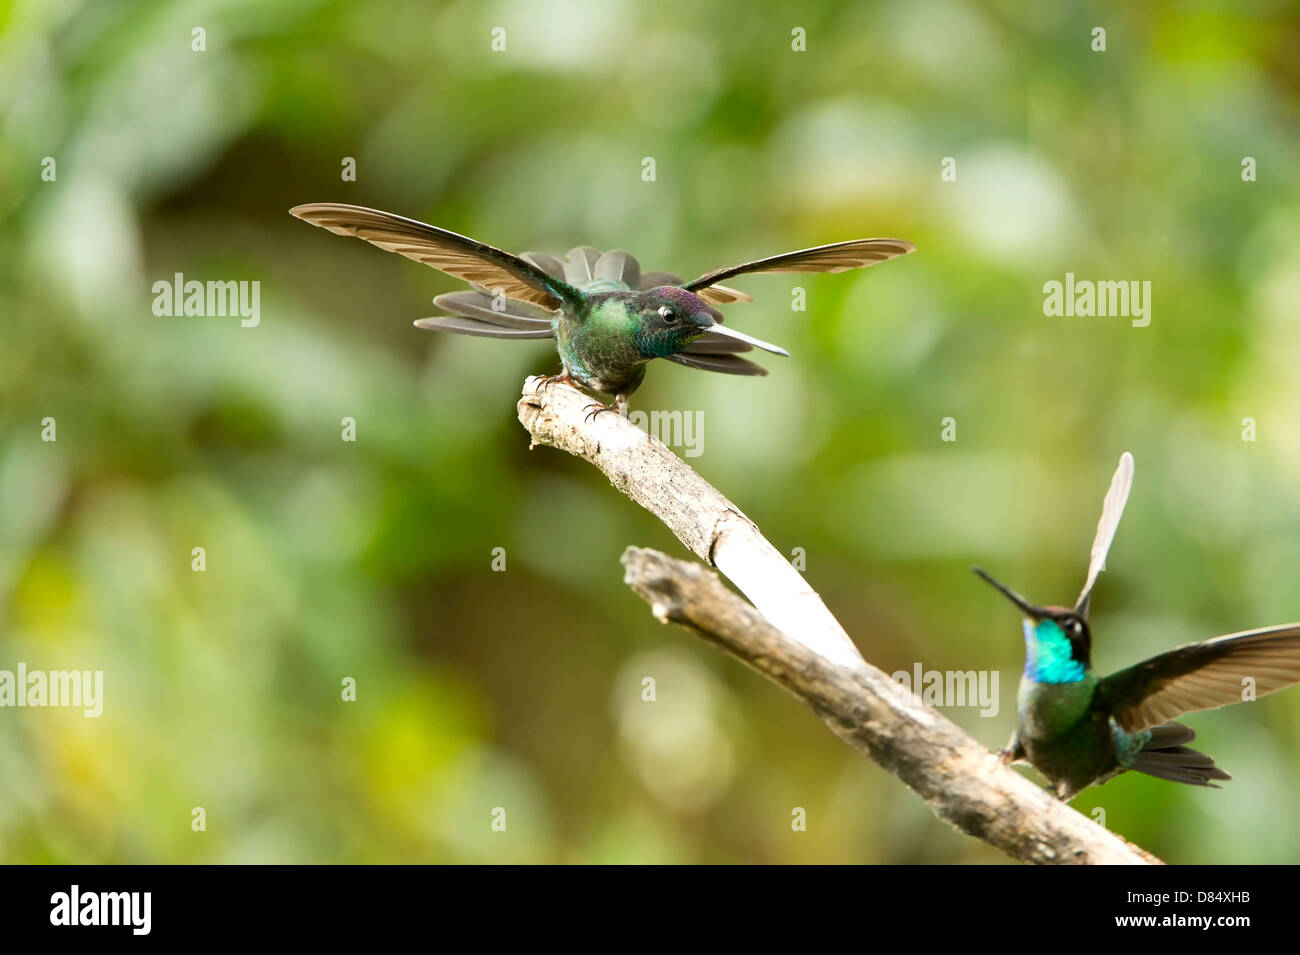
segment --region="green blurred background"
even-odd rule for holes
[[[1023,651],[1016,612],[967,572],[977,562],[1040,602],[1071,602],[1081,582],[1102,496],[1121,450],[1136,455],[1136,487],[1093,606],[1097,666],[1112,670],[1176,644],[1300,617],[1299,191],[1300,21],[1292,4],[1179,3],[1058,5],[934,0],[802,5],[796,13],[710,0],[524,2],[0,2],[0,668],[102,668],[106,701],[98,721],[69,710],[0,710],[0,859],[10,862],[1000,862],[1001,854],[948,828],[895,779],[846,749],[801,704],[683,631],[661,627],[620,580],[626,545],[684,548],[587,465],[547,448],[529,452],[514,409],[524,375],[558,368],[549,345],[437,336],[411,327],[455,281],[405,259],[313,229],[286,214],[300,201],[350,201],[414,216],[513,250],[629,247],[647,267],[694,275],[716,265],[866,234],[909,238],[918,254],[863,273],[737,279],[757,300],[727,309],[736,326],[791,349],[764,380],[711,376],[659,361],[632,406],[698,412],[705,453],[690,463],[744,508],[782,551],[805,548],[808,580],[881,668],[998,669],[1001,712],[948,711],[990,748],[1008,738]],[[1300,690],[1263,701],[1187,720],[1235,780],[1218,793],[1131,775],[1079,796],[1074,805],[1172,862],[1300,862]],[[1070,270],[1080,278],[1152,281],[1152,321],[1044,317],[1042,285]],[[261,282],[261,324],[152,314],[152,283],[185,277]],[[657,703],[640,701],[643,677],[657,679]],[[207,832],[190,831],[193,806],[207,809]],[[795,285],[808,289],[808,311],[790,310]],[[791,831],[794,806],[808,810],[808,832]],[[944,417],[957,419],[957,442],[939,440]],[[957,181],[940,181],[942,158],[957,159]],[[339,440],[345,416],[357,420],[356,443]],[[357,680],[357,702],[340,701],[343,678]],[[193,547],[206,548],[207,572],[191,571]],[[57,419],[57,442],[40,440],[45,416]],[[1257,159],[1258,182],[1242,182],[1245,156]],[[507,808],[507,832],[489,828],[496,806]],[[341,181],[343,157],[356,158],[357,181]],[[1093,27],[1107,29],[1107,51],[1091,50]],[[806,29],[807,52],[791,50],[792,28]]]

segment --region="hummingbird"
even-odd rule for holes
[[[739,355],[756,347],[786,357],[787,350],[726,326],[714,305],[753,300],[746,294],[719,283],[745,273],[839,272],[870,266],[914,251],[914,245],[898,239],[859,239],[820,246],[712,270],[684,284],[678,276],[664,272],[643,272],[637,260],[625,250],[603,252],[586,245],[569,250],[564,262],[543,253],[527,252],[517,256],[459,234],[387,212],[341,203],[309,203],[291,208],[290,214],[340,235],[352,235],[471,283],[473,289],[437,295],[433,303],[449,314],[417,319],[416,327],[474,336],[510,339],[555,339],[562,366],[561,374],[543,378],[538,387],[553,382],[573,383],[588,391],[615,396],[611,404],[590,406],[593,414],[612,409],[626,415],[628,397],[642,384],[649,361],[661,357],[692,368],[735,375],[765,375],[767,370]]]
[[[1100,785],[1128,770],[1191,785],[1219,788],[1211,781],[1231,778],[1210,757],[1186,746],[1196,738],[1192,728],[1172,720],[1182,714],[1242,702],[1248,677],[1258,697],[1300,682],[1300,622],[1236,633],[1175,648],[1103,678],[1092,672],[1089,609],[1093,589],[1102,570],[1132,486],[1135,460],[1127,451],[1121,457],[1104,502],[1084,586],[1074,607],[1036,606],[977,567],[973,570],[1022,610],[1026,660],[1018,691],[1017,725],[1009,743],[999,754],[1004,764],[1027,761],[1047,777],[1057,798],[1068,801],[1090,785]]]

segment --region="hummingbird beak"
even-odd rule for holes
[[[789,357],[789,352],[780,347],[745,334],[720,323],[715,323],[706,329],[709,333],[716,334],[731,338],[778,355]]]
[[[1037,620],[1044,619],[1052,615],[1045,608],[1032,605],[1020,595],[1006,586],[978,567],[973,567],[972,572],[991,585],[1001,593],[1027,615]]]

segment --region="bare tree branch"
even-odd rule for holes
[[[658,517],[695,555],[723,572],[749,599],[769,621],[797,641],[834,662],[853,663],[862,659],[847,633],[801,576],[759,531],[743,512],[658,441],[613,412],[589,416],[592,400],[568,385],[551,384],[534,393],[540,379],[528,378],[518,408],[519,419],[532,435],[532,444],[551,445],[588,460],[607,475],[615,487]]]
[[[686,625],[807,703],[838,736],[904,781],[927,801],[935,813],[961,829],[1026,862],[1139,864],[1160,861],[1087,819],[999,762],[997,758],[936,711],[912,703],[910,695],[879,670],[865,663],[849,666],[831,664],[777,630],[705,568],[651,550],[632,547],[623,556],[626,583],[649,603],[658,620]]]
[[[527,380],[518,415],[536,444],[550,445],[588,460],[602,470],[617,488],[660,518],[688,548],[726,574],[756,605],[746,604],[707,569],[649,550],[630,547],[624,556],[625,582],[650,603],[657,619],[685,624],[806,702],[840,737],[917,791],[939,817],[1023,861],[1037,863],[1114,864],[1160,863],[1158,859],[1087,819],[1008,767],[936,710],[915,704],[908,692],[863,660],[819,598],[738,509],[657,440],[611,412],[587,419],[589,400],[568,386],[547,385],[535,394],[536,379]]]

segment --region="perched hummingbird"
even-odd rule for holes
[[[461,235],[394,214],[347,204],[309,203],[289,210],[295,217],[342,235],[353,235],[474,284],[474,290],[438,295],[433,303],[451,314],[415,320],[416,327],[494,338],[538,339],[555,337],[564,372],[546,380],[576,383],[585,389],[615,396],[614,403],[593,409],[626,411],[627,398],[643,382],[648,362],[660,357],[694,368],[737,375],[765,375],[767,371],[737,354],[756,347],[785,356],[786,350],[727,327],[713,305],[752,300],[746,294],[717,283],[750,272],[839,272],[876,264],[914,251],[912,244],[896,239],[861,239],[826,245],[714,270],[686,283],[666,272],[642,272],[636,258],[624,251],[601,252],[586,245],[570,250],[565,263],[539,252],[517,256]]]
[[[1110,548],[1132,484],[1135,462],[1127,451],[1122,456],[1105,499],[1084,587],[1073,609],[1057,606],[1035,606],[978,568],[974,572],[994,586],[1026,615],[1023,621],[1026,661],[1018,692],[1017,727],[1007,747],[999,753],[1005,763],[1028,761],[1049,779],[1058,798],[1068,801],[1089,785],[1099,785],[1128,770],[1202,787],[1230,778],[1211,758],[1184,745],[1196,738],[1192,729],[1172,720],[1180,714],[1242,702],[1246,678],[1252,679],[1257,697],[1300,682],[1300,624],[1295,623],[1233,634],[1176,648],[1101,679],[1091,670],[1088,613],[1092,591]]]

